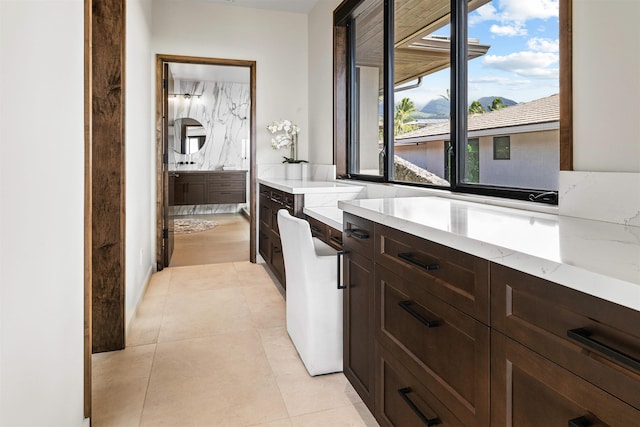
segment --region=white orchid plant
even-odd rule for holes
[[[290,147],[290,157],[283,156],[284,158],[283,163],[306,163],[306,160],[296,160],[296,146],[298,133],[300,132],[300,128],[289,120],[281,120],[279,121],[275,121],[268,125],[267,128],[271,133],[275,135],[271,140],[272,149],[276,150],[287,147]]]

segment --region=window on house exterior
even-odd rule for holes
[[[493,138],[493,160],[510,160],[510,136],[497,136]]]
[[[347,130],[343,146],[338,139],[337,148],[346,150],[346,167],[337,169],[342,176],[451,189],[457,191],[526,199],[531,195],[551,190],[557,191],[560,166],[560,44],[567,45],[560,33],[560,8],[566,18],[569,0],[513,2],[484,0],[356,0],[344,3],[334,14],[336,27],[347,27],[344,52],[347,71],[345,106]],[[521,154],[507,164],[491,160],[511,159],[510,148],[512,142]]]

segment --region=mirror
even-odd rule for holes
[[[175,120],[174,125],[175,136],[174,145],[174,150],[179,153],[184,154],[196,154],[203,146],[206,139],[206,131],[200,122],[191,118],[180,118]]]

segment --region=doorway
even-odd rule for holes
[[[248,215],[249,228],[248,261],[255,263],[256,226],[255,127],[256,62],[251,61],[165,55],[156,55],[156,156],[157,210],[156,227],[157,245],[156,258],[158,271],[170,265],[175,239],[174,219],[178,213],[181,218],[197,216],[201,218]],[[246,170],[246,198],[243,204],[239,198],[230,203],[207,204],[207,197],[215,197],[209,190],[216,192],[215,180],[240,174]],[[195,182],[186,184],[191,191],[186,199],[174,191],[186,177]],[[226,126],[221,119],[220,111],[226,111],[233,124]],[[205,204],[190,203],[197,200],[200,191],[203,195]],[[180,203],[188,206],[175,206]],[[244,79],[236,76],[246,75]]]

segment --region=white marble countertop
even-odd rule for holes
[[[291,180],[278,178],[259,178],[258,183],[267,185],[279,190],[294,194],[321,193],[356,193],[361,191],[364,187],[356,185],[341,183],[334,181],[295,180]]]
[[[339,201],[338,205],[342,210],[408,233],[445,245],[600,298],[627,307],[640,311],[640,227],[620,225],[611,223],[492,206],[436,197],[416,197],[412,198],[367,199]]]
[[[341,231],[343,228],[343,211],[337,207],[303,207],[303,213],[320,221],[336,229]]]

